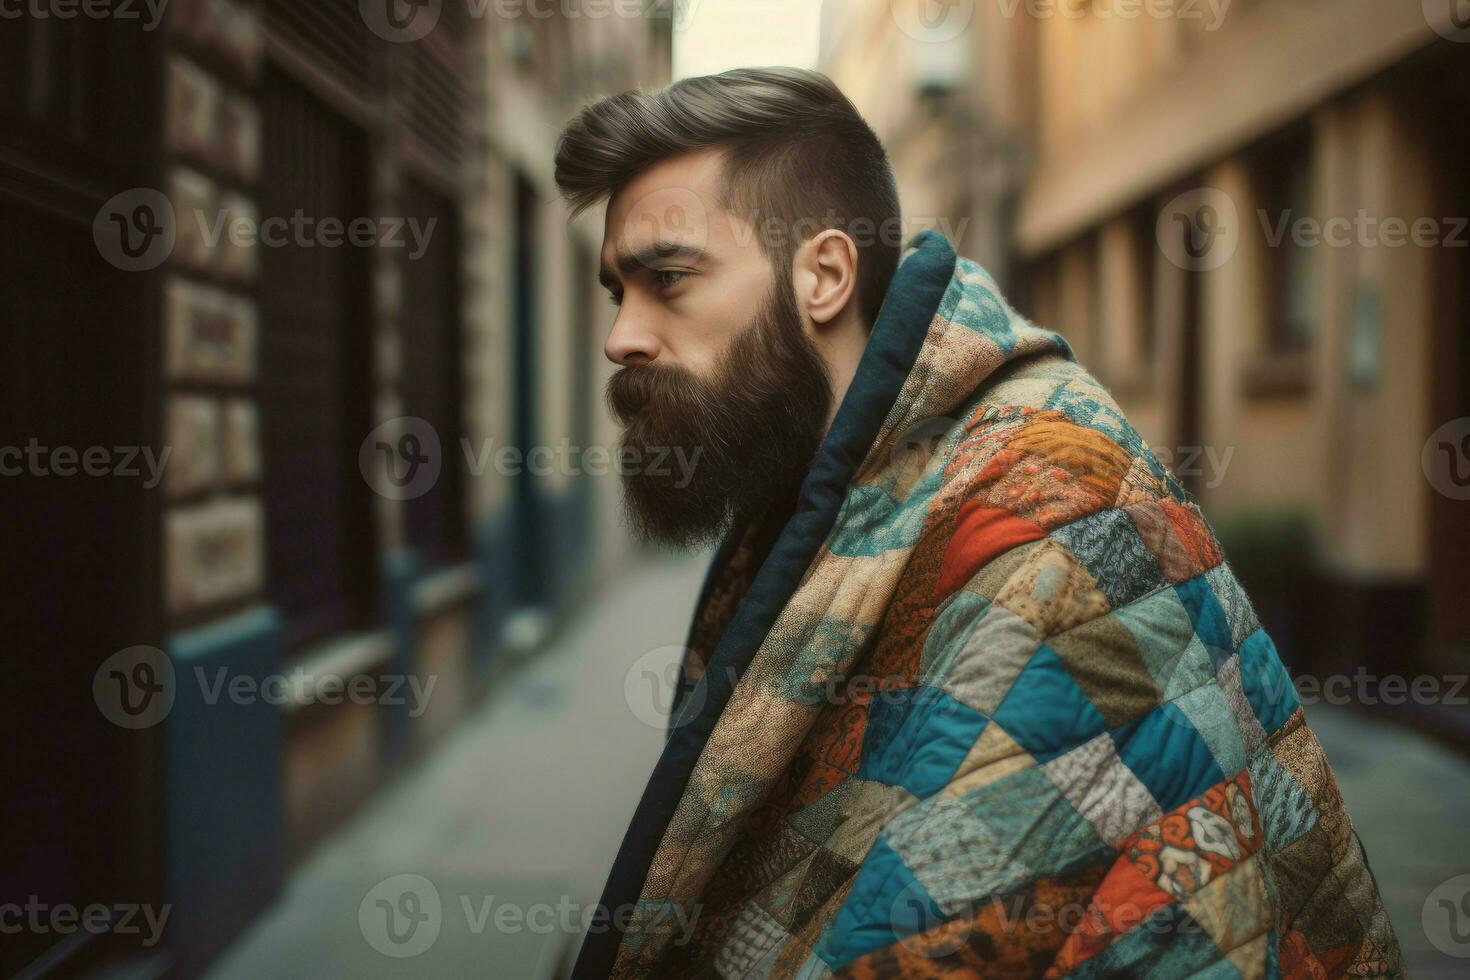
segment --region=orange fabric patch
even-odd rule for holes
[[[1065,976],[1108,947],[1115,938],[1139,925],[1155,910],[1170,903],[1170,897],[1152,881],[1148,879],[1126,855],[1121,855],[1095,893],[1084,916],[1078,921],[1046,974],[1049,979]]]
[[[971,499],[962,505],[956,519],[955,527],[944,556],[936,585],[936,600],[948,596],[960,589],[982,568],[997,556],[1015,547],[1045,537],[1045,531],[1035,524],[1017,517],[1004,509],[987,506],[981,501]]]
[[[1058,412],[1044,412],[1038,414],[1035,420],[1008,442],[1006,446],[1022,450],[1029,456],[1061,468],[1095,493],[1106,507],[1112,505],[1131,466],[1131,458],[1116,442],[1099,432],[1077,423]]]
[[[1162,505],[1165,515],[1178,538],[1195,562],[1200,574],[1221,564],[1222,558],[1213,534],[1198,511],[1192,507],[1172,500],[1163,500]]]

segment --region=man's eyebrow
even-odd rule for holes
[[[652,266],[655,262],[676,259],[695,262],[705,258],[705,250],[692,244],[669,241],[656,241],[631,252],[619,252],[616,259],[617,270],[624,276],[631,275],[639,269]],[[618,278],[605,265],[599,269],[598,280],[604,288],[613,289],[618,283]]]

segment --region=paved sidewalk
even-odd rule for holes
[[[1334,769],[1346,806],[1365,848],[1403,950],[1409,974],[1417,980],[1470,977],[1470,958],[1452,958],[1434,947],[1425,932],[1425,903],[1436,886],[1448,879],[1470,873],[1470,760],[1412,732],[1338,708],[1311,704],[1306,714]],[[1444,911],[1436,905],[1429,913],[1442,936]],[[1455,927],[1462,931],[1470,926],[1470,918],[1458,917]],[[1463,889],[1456,892],[1457,900],[1470,901]],[[1461,941],[1462,951],[1470,955],[1470,941]]]
[[[562,925],[595,900],[664,737],[652,692],[672,670],[707,560],[699,558],[642,565],[619,579],[587,608],[586,615],[493,696],[433,755],[326,845],[293,877],[283,897],[219,963],[215,980],[374,978],[546,977],[554,974],[578,942],[577,928]],[[1420,918],[1428,895],[1440,881],[1470,871],[1470,763],[1424,738],[1326,706],[1313,706],[1308,714],[1337,772],[1344,797],[1368,852],[1415,978],[1470,975],[1470,959],[1452,960],[1430,945]],[[417,916],[426,931],[411,931]]]
[[[653,677],[670,676],[708,560],[703,557],[639,565],[589,604],[585,615],[492,696],[440,749],[319,850],[291,879],[281,900],[225,955],[212,975],[216,980],[421,978],[504,977],[525,980],[551,976],[579,939],[579,931],[561,926],[597,900],[624,831],[664,740],[649,693]],[[431,882],[441,913],[401,945],[387,938],[384,902],[399,915],[399,938],[409,934],[410,916],[429,914],[431,897],[417,878],[381,883],[404,874]],[[394,953],[413,952],[438,924],[438,934],[420,954],[398,958],[378,952],[373,942]],[[624,690],[631,671],[634,711]]]

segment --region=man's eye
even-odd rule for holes
[[[659,285],[665,288],[670,288],[679,284],[688,273],[676,270],[660,270],[655,273],[655,277]]]
[[[621,294],[615,293],[609,293],[608,298],[609,302],[615,307],[621,305],[622,298]]]

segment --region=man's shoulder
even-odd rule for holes
[[[969,479],[966,497],[985,492],[999,480],[1005,480],[1014,492],[995,503],[1022,503],[1040,491],[1067,491],[1093,498],[1101,506],[1114,506],[1149,499],[1186,501],[1188,496],[1135,428],[1107,390],[1081,365],[1059,355],[1020,360],[998,372],[971,396],[961,414],[955,461],[948,471],[952,478]],[[978,471],[973,464],[984,461]]]
[[[1033,565],[1055,565],[1104,593],[1113,609],[1162,586],[1200,575],[1222,563],[1218,545],[1202,514],[1103,387],[1082,366],[1062,357],[1045,357],[1011,364],[977,392],[961,415],[939,493],[944,518],[929,525],[943,554],[940,593],[964,587],[985,569],[999,582]]]

